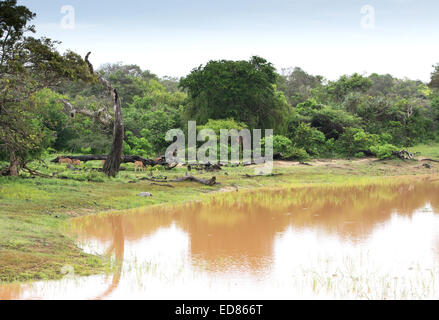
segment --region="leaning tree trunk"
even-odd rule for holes
[[[92,53],[90,52],[86,55],[85,60],[88,65],[91,74],[96,75],[100,83],[104,85],[106,89],[110,91],[112,97],[114,117],[113,126],[113,140],[111,149],[103,168],[103,171],[109,176],[114,177],[119,171],[121,162],[123,145],[124,140],[124,126],[121,107],[121,103],[120,98],[116,89],[112,87],[109,81],[98,74],[94,72],[93,65],[89,61],[89,55]]]

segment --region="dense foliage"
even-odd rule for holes
[[[206,65],[193,70],[188,76],[180,81],[180,87],[188,91],[188,103],[185,111],[188,119],[193,119],[199,122],[204,123],[211,119],[233,118],[240,122],[245,122],[251,128],[270,128],[282,126],[283,116],[288,110],[288,106],[284,97],[276,89],[276,83],[277,75],[273,66],[264,59],[259,57],[253,57],[248,61],[211,61]]]
[[[187,130],[187,120],[197,120],[198,130],[209,128],[217,132],[221,129],[264,128],[274,129],[274,152],[286,159],[304,160],[310,157],[358,157],[372,155],[387,159],[397,149],[439,139],[439,64],[433,67],[430,83],[405,79],[398,79],[388,75],[372,74],[368,76],[359,74],[345,75],[334,81],[329,81],[320,76],[311,75],[299,68],[285,70],[279,75],[271,63],[260,57],[253,57],[248,61],[211,61],[195,69],[187,76],[179,80],[171,77],[160,78],[136,65],[106,64],[98,70],[120,94],[126,131],[124,153],[152,157],[162,154],[169,144],[165,139],[166,131],[175,128]],[[0,158],[9,161],[34,159],[47,149],[58,152],[89,153],[107,153],[111,143],[111,129],[79,113],[74,119],[65,111],[60,99],[66,99],[77,105],[85,106],[91,110],[97,110],[109,104],[108,96],[97,81],[92,82],[83,59],[72,52],[58,53],[55,42],[45,38],[39,39],[24,36],[35,29],[29,23],[35,15],[14,0],[0,1],[0,75]]]
[[[17,6],[16,0],[0,1],[0,149],[4,156],[10,159],[8,174],[17,175],[20,168],[24,166],[25,162],[36,157],[53,142],[50,127],[46,125],[46,115],[52,113],[34,99],[37,92],[45,88],[54,87],[65,79],[74,80],[90,80],[86,65],[80,57],[74,53],[69,51],[61,55],[55,48],[56,42],[46,38],[36,39],[25,34],[35,32],[34,27],[28,23],[36,16],[24,6]]]

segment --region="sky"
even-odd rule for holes
[[[306,0],[154,0],[18,0],[19,4],[25,5],[38,15],[34,21],[38,36],[44,36],[61,41],[60,50],[70,49],[84,56],[88,51],[92,51],[91,61],[96,66],[106,63],[117,63],[136,64],[160,76],[182,77],[186,75],[194,68],[211,60],[247,60],[255,54],[272,62],[279,72],[284,68],[299,67],[311,74],[318,74],[333,80],[344,74],[360,73],[365,74],[376,73],[429,81],[433,64],[439,63],[439,0],[342,0],[336,1]]]

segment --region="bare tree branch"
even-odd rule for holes
[[[73,119],[77,113],[81,114],[94,119],[98,122],[108,127],[112,126],[112,120],[113,120],[112,116],[108,113],[106,109],[102,108],[96,111],[90,110],[86,108],[79,108],[74,106],[69,102],[67,100],[61,99],[56,100],[64,104],[65,108],[64,110],[70,114]]]

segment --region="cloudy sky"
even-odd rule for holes
[[[91,59],[95,65],[110,62],[119,62],[136,64],[161,76],[184,76],[193,68],[212,59],[247,59],[253,55],[259,55],[273,63],[277,69],[299,66],[308,72],[334,79],[341,75],[356,72],[369,74],[374,72],[428,81],[434,64],[439,62],[439,0],[342,0],[338,1],[306,0],[154,0],[44,0],[18,0],[37,14],[35,23],[39,35],[62,41],[61,50],[71,49],[82,55],[89,51],[93,52]],[[74,25],[72,18],[72,7],[74,11]]]

